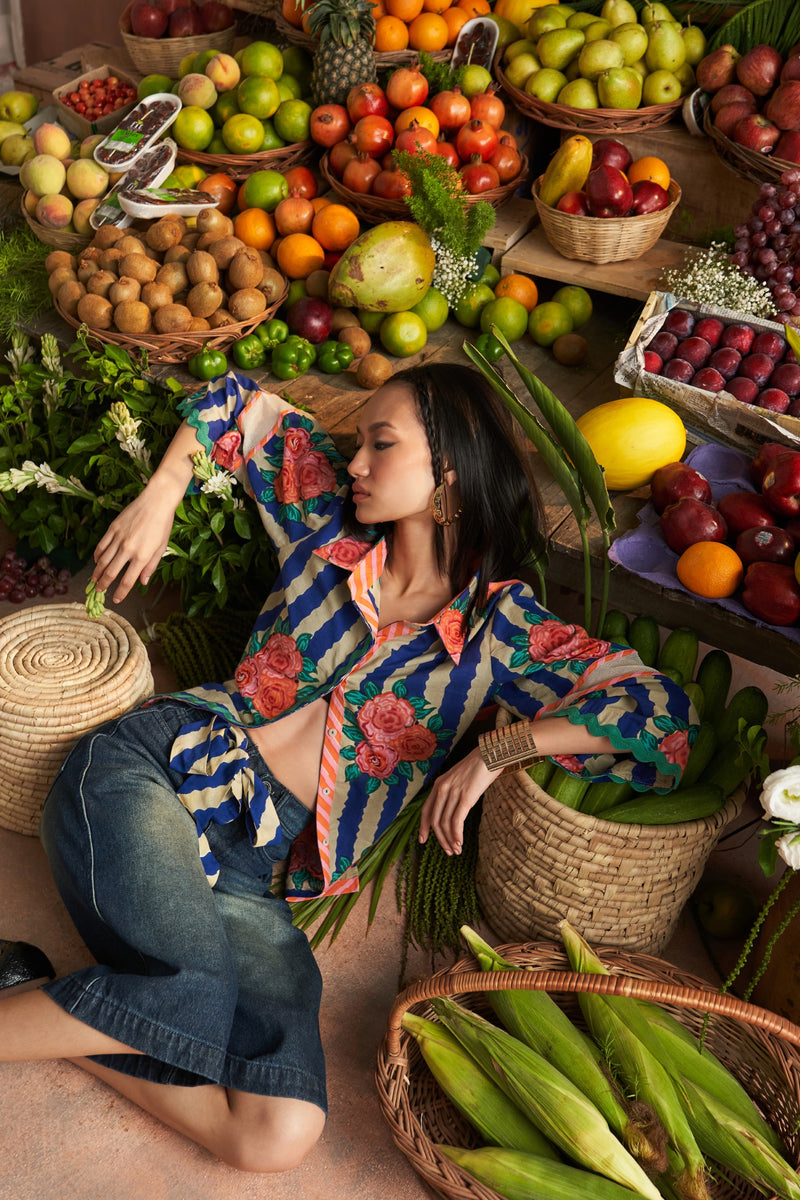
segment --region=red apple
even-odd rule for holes
[[[772,331],[766,330],[757,334],[751,347],[750,354],[763,354],[777,362],[782,358],[785,353],[787,343],[785,339]]]
[[[800,53],[787,58],[781,71],[780,78],[780,82],[786,82],[800,80]]]
[[[800,418],[800,397],[796,397],[791,400],[787,413],[790,417]]]
[[[778,81],[783,64],[783,58],[774,47],[762,43],[751,48],[740,58],[736,65],[736,74],[739,82],[756,96],[764,96],[771,92]]]
[[[755,330],[745,323],[733,323],[725,328],[720,339],[720,344],[725,347],[732,347],[742,355],[749,354],[755,337]]]
[[[690,497],[684,497],[669,505],[661,514],[659,520],[661,530],[665,540],[672,550],[679,554],[697,541],[724,541],[727,533],[727,525],[723,516],[713,505]]]
[[[753,107],[743,102],[737,101],[720,106],[714,117],[713,124],[720,133],[726,137],[731,138],[738,123],[746,117],[756,112]]]
[[[742,562],[746,565],[756,561],[765,561],[783,563],[792,563],[796,552],[793,538],[782,528],[775,526],[765,526],[746,530],[739,534],[734,547]]]
[[[626,146],[618,140],[613,138],[600,138],[593,144],[592,167],[603,164],[613,167],[625,173],[633,160],[630,152]]]
[[[220,0],[205,0],[200,9],[200,16],[204,32],[212,33],[221,31],[228,28],[234,23],[235,17],[232,9]]]
[[[626,216],[631,208],[633,197],[632,188],[626,177],[619,169],[601,164],[590,171],[585,187],[590,214],[596,217],[616,218]]]
[[[735,536],[747,529],[775,525],[774,514],[762,496],[755,492],[743,490],[733,490],[718,500],[717,509],[725,521],[730,533]]]
[[[158,38],[164,35],[167,29],[169,19],[166,13],[154,4],[149,3],[145,0],[138,0],[132,7],[130,15],[131,31],[135,36],[153,38]]]
[[[672,308],[669,311],[661,327],[662,330],[670,332],[674,334],[679,338],[683,338],[687,337],[692,333],[695,323],[695,319],[694,315],[685,309],[677,308]]]
[[[694,335],[703,339],[713,348],[719,344],[725,327],[722,321],[717,318],[711,317],[704,317],[697,322],[693,331]]]
[[[724,105],[735,103],[742,103],[747,105],[751,111],[755,111],[757,107],[755,96],[748,88],[738,83],[732,83],[724,86],[712,96],[710,103],[711,113],[716,114]]]
[[[779,84],[768,101],[764,110],[765,117],[776,125],[779,130],[800,130],[800,81],[791,80],[784,83]]]
[[[790,518],[783,527],[785,532],[792,538],[796,547],[800,550],[800,517],[795,518]]]
[[[735,399],[742,403],[753,404],[758,394],[759,389],[757,384],[750,379],[740,376],[736,376],[728,381],[724,390],[731,394]]]
[[[741,597],[743,604],[753,615],[771,625],[784,626],[794,625],[800,618],[800,589],[791,566],[769,562],[754,562],[745,571],[744,587]]]
[[[566,193],[560,198],[555,207],[559,211],[573,215],[590,216],[586,195],[583,191],[571,191]]]
[[[781,159],[796,164],[800,164],[800,131],[796,130],[782,132],[781,136],[775,146],[773,153],[775,158]],[[796,61],[800,64],[800,56],[797,57]]]
[[[778,141],[780,134],[778,126],[761,114],[752,114],[741,119],[736,125],[731,136],[733,141],[751,150],[761,153],[768,153]]]
[[[724,44],[704,56],[696,66],[696,82],[698,87],[704,91],[712,94],[718,91],[724,86],[736,82],[736,65],[741,56],[738,50],[731,44]]]
[[[199,11],[195,4],[177,7],[169,18],[168,37],[179,37],[198,36],[204,32]]]
[[[662,210],[669,206],[670,200],[669,193],[660,185],[653,181],[643,180],[634,184],[632,189],[633,197],[631,209],[631,215],[641,215]]]
[[[771,510],[779,516],[788,518],[800,515],[800,451],[789,451],[784,455],[775,456],[761,482],[762,496]]]
[[[784,443],[766,442],[761,445],[758,451],[749,464],[749,471],[750,477],[754,484],[760,488],[763,480],[775,459],[787,453],[793,453]]]
[[[782,390],[774,386],[769,386],[760,392],[755,402],[756,406],[771,411],[782,414],[788,410],[790,402],[789,396]]]
[[[712,491],[708,480],[699,472],[686,463],[679,461],[668,464],[656,470],[651,479],[651,499],[656,512],[660,514],[671,504],[684,497],[690,497],[708,504],[712,499]]]
[[[187,0],[154,0],[155,5],[162,9],[169,17],[176,8],[184,6]]]

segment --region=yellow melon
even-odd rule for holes
[[[604,471],[607,488],[611,491],[630,491],[646,485],[659,467],[681,459],[686,445],[686,432],[680,417],[666,405],[653,399],[640,397],[626,397],[598,405],[577,419],[577,425]]]

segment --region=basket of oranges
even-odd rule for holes
[[[472,17],[488,14],[491,10],[487,0],[373,0],[375,23],[375,60],[378,68],[389,68],[415,60],[421,51],[427,52],[434,61],[449,61],[461,28]],[[272,16],[278,33],[288,41],[313,52],[317,40],[306,30],[305,21],[309,6],[306,0],[283,0],[281,10]]]

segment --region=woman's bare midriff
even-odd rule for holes
[[[308,809],[315,807],[328,706],[327,698],[322,697],[297,710],[287,714],[268,725],[248,730],[248,735],[259,751],[275,777],[288,787]]]

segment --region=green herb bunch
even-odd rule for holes
[[[44,262],[51,249],[40,241],[27,226],[18,224],[0,233],[0,338],[5,342],[10,342],[12,334],[23,321],[30,321],[47,308],[52,307],[52,298],[47,285],[47,273],[44,268]]]
[[[140,366],[121,348],[109,344],[98,350],[89,344],[85,327],[81,328],[65,362],[52,335],[44,335],[37,352],[27,336],[15,332],[5,366],[0,366],[0,518],[16,537],[49,556],[65,551],[80,562],[87,561],[112,519],[142,490],[181,422],[176,406],[183,389],[172,379],[164,386],[146,378],[146,361]],[[207,461],[195,465],[199,492],[186,496],[177,510],[168,552],[153,574],[156,581],[178,583],[182,606],[188,615],[206,615],[224,607],[232,600],[245,607],[258,607],[275,576],[274,553],[262,533],[257,514],[235,495],[236,480]]]
[[[394,151],[396,165],[410,178],[412,191],[405,199],[412,217],[429,235],[436,257],[436,267],[432,284],[443,293],[452,307],[457,304],[475,267],[475,257],[495,219],[495,211],[487,201],[468,202],[459,173],[441,156],[424,153],[414,154],[404,151]]]
[[[451,89],[460,86],[466,70],[466,63],[453,69],[448,61],[436,61],[428,51],[420,51],[418,58],[419,68],[429,83],[429,92],[431,96],[435,95],[439,92]]]

